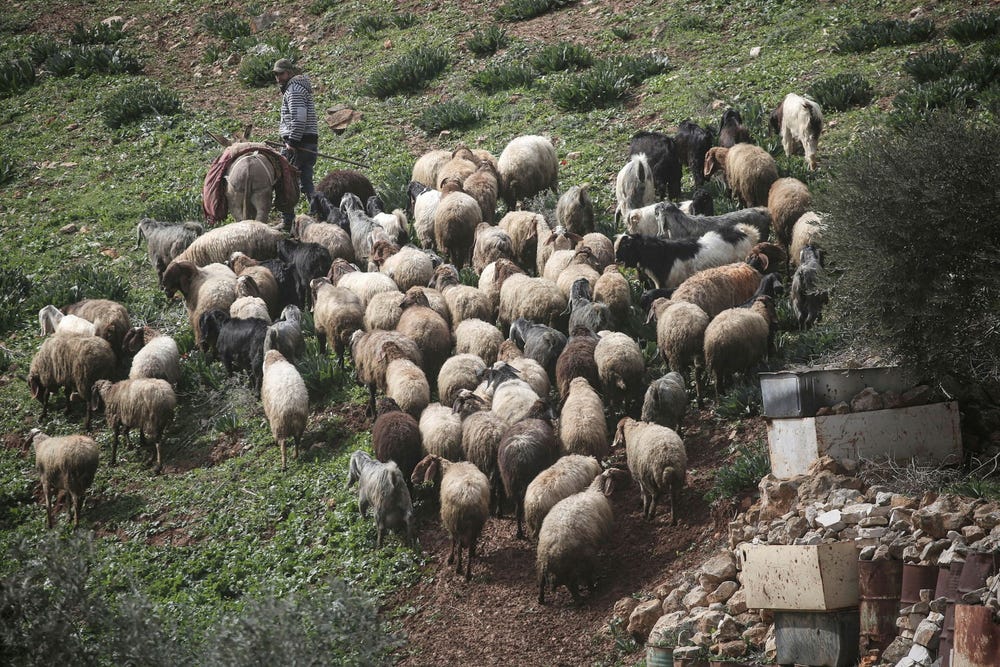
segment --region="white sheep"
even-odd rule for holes
[[[636,402],[644,384],[645,362],[639,345],[630,335],[620,332],[599,332],[600,338],[595,348],[594,356],[603,388],[603,394],[611,405],[617,406],[628,412]]]
[[[802,249],[807,245],[821,245],[824,228],[822,220],[816,212],[810,211],[800,216],[793,224],[790,244],[788,250],[788,258],[791,266],[797,266]]]
[[[416,160],[412,169],[412,173],[411,180],[424,184],[425,186],[432,187],[437,183],[437,176],[442,166],[450,160],[452,156],[452,152],[441,149],[434,149],[422,155]]]
[[[411,360],[400,346],[390,340],[382,346],[380,353],[380,362],[385,363],[384,386],[379,386],[402,410],[415,418],[419,417],[430,402],[430,387],[424,371]]]
[[[429,404],[422,412],[419,417],[419,427],[423,452],[427,455],[436,455],[454,461],[461,460],[463,456],[462,449],[462,423],[460,415],[454,413],[452,407],[435,402]]]
[[[818,141],[823,128],[823,116],[820,104],[808,97],[789,93],[770,115],[770,126],[773,132],[780,134],[785,155],[791,157],[799,145],[802,147],[809,170],[815,170],[817,166],[816,154],[818,149]]]
[[[291,293],[286,296],[282,293],[277,280],[270,268],[259,263],[238,250],[231,255],[225,264],[236,274],[237,279],[245,277],[252,279],[257,291],[256,295],[263,299],[268,305],[268,310],[271,320],[280,315],[282,304],[296,298],[294,285],[293,281],[289,288]]]
[[[483,359],[473,354],[463,353],[457,353],[445,361],[440,370],[437,381],[438,394],[443,405],[454,405],[459,393],[463,389],[473,390],[479,385],[481,377],[486,370],[486,365]]]
[[[753,144],[739,143],[731,148],[713,147],[706,153],[704,173],[707,178],[717,173],[722,174],[734,198],[744,207],[766,206],[770,187],[778,178],[777,166],[772,156],[763,149]]]
[[[284,234],[265,223],[253,220],[244,220],[223,225],[210,230],[199,236],[182,252],[174,258],[173,262],[189,261],[200,267],[214,263],[224,263],[234,252],[239,251],[258,260],[270,259],[277,256],[277,243],[284,238]]]
[[[329,275],[330,280],[333,284],[350,290],[357,296],[364,309],[374,295],[383,292],[400,292],[394,280],[385,274],[359,271],[356,267],[339,259],[333,261]]]
[[[498,311],[498,320],[501,327],[506,330],[514,320],[520,317],[555,328],[560,328],[568,302],[567,298],[553,281],[542,278],[532,278],[527,276],[511,262],[503,259],[496,263],[496,274],[494,280],[500,287],[500,299]]]
[[[292,237],[298,239],[303,242],[319,244],[326,248],[330,255],[331,259],[339,257],[349,262],[355,262],[354,247],[350,236],[340,225],[316,221],[312,216],[301,214],[295,217],[291,230]]]
[[[423,249],[440,249],[435,245],[434,222],[436,210],[441,200],[442,193],[435,189],[429,189],[416,196],[413,205],[413,227],[418,241]]]
[[[539,229],[549,229],[543,215],[530,211],[510,211],[498,222],[498,227],[506,232],[510,236],[516,263],[524,268],[536,266],[536,259]]]
[[[499,349],[504,340],[504,336],[496,326],[480,319],[475,318],[462,320],[454,329],[455,343],[455,354],[469,353],[477,356],[483,360],[487,366],[492,366],[496,360]]]
[[[585,377],[574,377],[569,384],[569,390],[563,405],[559,426],[559,435],[562,453],[587,455],[602,460],[607,457],[610,443],[604,411],[604,405],[601,398]]]
[[[412,503],[407,484],[397,464],[393,461],[379,462],[363,451],[357,449],[351,456],[349,470],[348,487],[358,483],[358,499],[359,511],[362,517],[367,516],[369,508],[373,509],[377,530],[377,546],[381,548],[386,530],[395,530],[403,533],[408,544],[414,546],[416,538]]]
[[[743,303],[752,297],[760,285],[762,277],[762,273],[747,262],[737,262],[732,264],[711,268],[701,271],[686,279],[672,294],[671,301],[675,302],[684,301],[697,305],[711,318],[726,309]]]
[[[46,338],[32,359],[28,370],[27,383],[32,396],[42,404],[41,420],[46,419],[49,394],[61,388],[66,388],[66,414],[70,412],[71,398],[76,395],[82,398],[86,406],[85,431],[90,429],[92,410],[90,400],[93,384],[98,380],[115,376],[117,363],[112,347],[105,339],[95,336],[57,335]]]
[[[506,364],[513,368],[519,377],[525,381],[540,397],[548,396],[551,385],[550,379],[544,367],[536,360],[526,356],[522,352],[512,340],[504,340],[499,348],[496,361],[493,366],[494,370]]]
[[[513,260],[514,256],[512,239],[506,231],[485,221],[476,226],[472,260],[473,269],[477,274],[481,274],[484,268],[490,263],[502,258]]]
[[[481,211],[482,221],[492,226],[495,220],[497,200],[499,196],[499,175],[493,163],[486,161],[482,161],[474,172],[466,177],[462,184],[463,190],[477,201]]]
[[[67,335],[79,335],[90,336],[97,335],[94,323],[74,315],[66,315],[53,305],[47,305],[38,311],[38,318],[40,330],[40,335],[44,336],[49,334],[56,333]]]
[[[407,336],[395,331],[374,330],[369,332],[358,330],[350,338],[351,353],[355,368],[355,373],[359,383],[369,388],[369,413],[375,415],[375,397],[376,389],[385,387],[385,377],[390,358],[382,352],[384,346],[391,343],[399,347],[412,362],[418,366],[422,365],[422,354],[414,341]]]
[[[613,263],[606,267],[593,286],[593,300],[608,306],[614,322],[620,326],[627,322],[632,303],[631,290],[628,282],[618,266]]]
[[[315,332],[318,340],[320,353],[325,355],[328,342],[332,344],[338,356],[341,368],[343,368],[346,349],[354,332],[362,329],[365,310],[360,299],[353,291],[339,285],[333,285],[325,278],[315,278],[310,284],[313,294],[314,311],[313,316]]]
[[[52,528],[54,524],[52,506],[59,491],[64,490],[70,495],[71,501],[67,507],[72,516],[74,529],[78,526],[80,514],[87,490],[93,482],[99,462],[99,448],[93,439],[83,435],[70,435],[55,437],[50,437],[37,429],[32,429],[28,438],[29,443],[35,447],[35,464],[41,480],[42,490],[46,511],[47,528]]]
[[[436,311],[430,307],[426,288],[415,287],[408,291],[406,297],[401,303],[402,314],[395,330],[407,336],[414,341],[421,351],[423,358],[422,368],[431,376],[436,376],[445,360],[450,356],[453,345],[453,338],[447,320]]]
[[[134,354],[129,372],[129,379],[158,378],[165,380],[173,386],[177,385],[181,378],[180,355],[176,341],[171,337],[148,327],[136,327],[125,338],[125,348]]]
[[[447,305],[448,318],[454,328],[466,319],[478,319],[486,321],[494,321],[496,314],[496,308],[493,300],[489,295],[479,288],[461,284],[459,274],[455,266],[450,264],[443,264],[435,269],[433,279],[429,284],[441,293]]]
[[[115,466],[119,435],[122,430],[127,444],[130,429],[138,428],[140,444],[145,448],[147,435],[153,442],[155,450],[155,472],[162,470],[161,445],[164,431],[173,420],[177,403],[175,394],[169,382],[157,378],[126,379],[115,383],[106,380],[99,380],[94,384],[90,407],[95,410],[103,405],[106,421],[114,434],[110,465]]]
[[[687,460],[685,447],[679,435],[673,430],[663,426],[639,421],[626,417],[619,421],[613,447],[625,447],[628,466],[641,491],[643,515],[645,519],[652,520],[655,515],[657,502],[663,493],[669,493],[671,503],[670,522],[673,526],[676,522],[680,493],[685,481]]]
[[[616,195],[617,205],[614,216],[616,227],[620,220],[625,220],[631,211],[654,203],[656,199],[655,188],[652,171],[645,154],[639,153],[630,156],[629,160],[617,174],[615,191]]]
[[[309,413],[309,401],[308,392],[304,381],[294,366],[283,357],[279,351],[271,349],[267,351],[264,356],[261,395],[265,415],[270,425],[272,435],[280,447],[282,471],[286,469],[286,442],[291,437],[294,447],[294,456],[298,458],[300,441],[305,430]]]
[[[524,507],[526,530],[530,538],[536,538],[545,517],[556,503],[569,496],[586,490],[603,469],[595,457],[576,454],[563,455],[553,464],[538,474],[529,484],[525,493]]]
[[[211,263],[201,267],[190,261],[176,259],[168,267],[163,276],[163,288],[168,298],[172,298],[175,292],[180,291],[184,297],[190,325],[194,332],[196,345],[200,345],[202,340],[200,325],[202,315],[214,309],[221,309],[227,312],[235,299],[236,274],[224,264]]]
[[[699,378],[699,361],[702,357],[704,345],[704,334],[711,318],[698,305],[685,301],[668,302],[660,310],[655,303],[657,344],[660,354],[671,370],[683,376],[691,369],[696,390],[697,401],[701,404],[701,384]]]
[[[66,315],[71,315],[82,318],[94,324],[95,330],[95,335],[108,341],[117,357],[121,359],[123,351],[122,343],[131,326],[129,315],[126,307],[116,301],[105,299],[85,299],[78,302],[64,306],[61,310]]]
[[[500,187],[501,195],[508,211],[513,211],[518,201],[532,197],[545,190],[558,191],[558,161],[554,146],[548,138],[536,135],[524,135],[512,139],[505,147],[498,158],[497,167],[501,178]]]
[[[449,178],[441,187],[441,199],[434,213],[434,233],[437,250],[444,255],[459,268],[471,262],[471,258],[476,228],[482,221],[482,212],[477,201],[462,190],[461,182]]]
[[[402,313],[400,304],[406,296],[402,293],[398,292],[381,292],[372,296],[365,309],[364,322],[364,329],[369,331],[378,329],[385,330],[394,330]]]
[[[378,267],[378,271],[388,276],[394,281],[401,292],[405,292],[415,286],[426,286],[434,275],[434,268],[431,258],[421,250],[411,246],[404,246],[394,253],[385,258]],[[373,245],[372,257],[381,252],[381,242]]]

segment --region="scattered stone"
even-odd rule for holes
[[[628,618],[639,603],[638,599],[631,597],[626,597],[617,601],[614,606],[614,615],[620,618],[624,619]]]
[[[646,640],[657,621],[662,615],[662,602],[658,599],[654,599],[641,602],[636,606],[629,617],[629,622],[627,628],[627,632],[638,641],[644,642]]]
[[[881,410],[884,409],[884,402],[880,394],[874,389],[870,387],[866,387],[852,398],[850,404],[852,412],[861,412]]]

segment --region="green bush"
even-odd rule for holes
[[[536,17],[571,4],[572,0],[509,0],[496,9],[495,16],[497,20],[507,22],[522,21]]]
[[[200,19],[200,24],[205,31],[228,41],[234,41],[241,37],[251,36],[251,27],[248,19],[233,11],[207,13]]]
[[[31,87],[35,82],[35,71],[32,61],[27,58],[19,58],[5,61],[0,66],[0,98],[15,95]]]
[[[908,74],[918,83],[924,83],[945,77],[955,72],[962,63],[962,58],[961,54],[940,47],[932,51],[907,58],[903,66],[904,71]]]
[[[533,57],[531,62],[535,69],[543,73],[548,73],[569,70],[578,70],[590,67],[593,63],[593,57],[585,46],[568,42],[560,42],[553,44],[548,44],[537,54]]]
[[[170,116],[181,112],[181,102],[175,94],[162,88],[155,81],[140,81],[123,85],[106,100],[101,111],[105,124],[113,130],[150,116]]]
[[[39,36],[32,40],[29,46],[29,51],[30,57],[34,65],[42,65],[50,56],[58,51],[62,48],[58,42],[52,38],[47,36]]]
[[[740,445],[733,453],[735,457],[731,465],[719,467],[716,471],[713,485],[704,498],[710,503],[718,499],[733,498],[746,491],[756,489],[763,477],[770,473],[770,459],[767,444],[762,439],[757,441]]]
[[[17,162],[8,154],[4,152],[0,152],[0,186],[12,179],[17,175]]]
[[[360,17],[351,25],[350,32],[355,35],[371,39],[375,38],[378,32],[388,27],[391,23],[389,18],[382,14],[368,14]]]
[[[935,31],[933,22],[927,18],[914,21],[905,21],[897,19],[888,19],[869,22],[864,22],[859,26],[853,28],[840,38],[834,47],[836,51],[847,53],[861,53],[871,51],[884,46],[911,44],[929,40],[933,35]]]
[[[76,23],[73,31],[70,35],[70,43],[76,45],[104,45],[113,44],[123,39],[125,35],[122,20],[116,20],[105,23],[99,23],[91,28],[86,28],[80,23]]]
[[[531,67],[523,65],[495,65],[478,72],[471,77],[470,82],[473,87],[486,93],[491,94],[517,87],[530,87],[536,79],[536,73]]]
[[[586,72],[566,78],[554,84],[551,92],[554,103],[561,109],[567,111],[585,111],[595,108],[607,107],[621,102],[631,94],[632,88],[650,76],[667,70],[667,64],[654,58],[633,58],[627,57],[614,60],[601,61]]]
[[[392,24],[399,29],[405,29],[411,27],[417,23],[419,17],[416,13],[410,12],[394,13],[391,18]]]
[[[45,69],[55,76],[60,77],[75,75],[84,78],[94,74],[135,74],[142,71],[144,65],[137,57],[122,50],[98,45],[76,45],[53,52],[45,62]]]
[[[246,55],[241,61],[238,76],[239,80],[247,87],[260,88],[274,84],[274,74],[272,70],[275,61],[279,59],[278,55],[273,53]]]
[[[510,40],[507,31],[496,25],[491,25],[484,30],[476,30],[468,40],[466,44],[468,49],[477,56],[486,56],[491,55],[504,48],[509,44]]]
[[[624,42],[634,39],[636,35],[626,26],[617,25],[611,28],[611,32],[615,37]]]
[[[992,12],[973,12],[950,23],[947,29],[948,36],[963,44],[988,38],[1000,32],[1000,15]]]
[[[761,412],[762,406],[762,399],[760,387],[755,375],[751,379],[737,380],[726,393],[720,396],[714,410],[716,417],[727,421],[731,421],[758,416]]]
[[[375,71],[370,77],[365,92],[379,98],[384,98],[394,95],[418,91],[447,68],[451,58],[443,48],[427,45],[418,47],[402,56],[398,60]]]
[[[1000,244],[1000,230],[995,223],[995,213],[1000,203],[1000,166],[995,157],[1000,147],[1000,134],[997,125],[940,112],[895,128],[876,131],[858,141],[830,167],[837,175],[838,186],[817,193],[816,209],[829,212],[824,244],[840,271],[830,303],[845,331],[865,331],[865,343],[897,355],[902,362],[934,378],[950,375],[967,380],[1000,380],[1000,273],[996,272],[993,249]]]
[[[957,76],[950,76],[943,79],[913,86],[899,92],[893,102],[893,112],[891,122],[897,125],[906,125],[934,110],[945,109],[960,111],[976,104],[976,86]]]
[[[202,221],[204,217],[202,205],[202,196],[200,190],[191,190],[186,193],[152,201],[148,204],[142,216],[165,222],[173,222]]]
[[[416,122],[417,126],[429,134],[439,132],[446,129],[463,129],[474,125],[482,119],[484,110],[473,106],[462,100],[450,100],[424,109]]]
[[[966,63],[960,68],[957,75],[964,80],[978,89],[982,89],[991,85],[1000,80],[1000,56],[991,55],[981,57]]]
[[[845,72],[819,80],[813,83],[807,91],[808,95],[817,101],[825,111],[844,111],[855,106],[861,107],[866,106],[870,103],[874,95],[870,82],[862,74]]]
[[[0,333],[9,331],[20,322],[23,316],[28,314],[25,303],[32,291],[32,282],[20,267],[7,267],[0,264]]]
[[[52,304],[59,307],[85,299],[108,299],[124,303],[129,299],[130,289],[128,282],[104,267],[85,265],[74,265],[58,276],[50,277],[44,284],[44,288],[36,287],[32,295],[30,307],[36,311],[45,305]]]

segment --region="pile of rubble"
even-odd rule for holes
[[[729,548],[707,560],[701,567],[678,580],[659,585],[648,600],[622,599],[615,606],[614,615],[633,637],[652,645],[675,646],[675,659],[709,653],[724,659],[736,659],[750,653],[774,660],[776,650],[773,611],[748,609],[737,566],[737,548],[742,544],[812,545],[853,540],[861,560],[892,559],[914,564],[949,565],[971,553],[995,553],[1000,551],[1000,503],[927,493],[921,499],[896,493],[884,487],[867,487],[856,475],[856,466],[844,465],[826,456],[814,462],[807,474],[783,481],[769,475],[760,482],[761,500],[729,525]],[[932,599],[933,591],[921,591],[921,601],[904,609],[896,625],[901,631],[878,662],[871,655],[863,663],[907,666],[930,665],[934,657],[948,599]],[[991,577],[984,588],[966,595],[966,599],[998,610],[998,577]]]

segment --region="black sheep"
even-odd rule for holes
[[[719,145],[723,147],[729,148],[739,143],[753,143],[749,131],[743,124],[742,118],[739,112],[735,109],[729,108],[722,115],[720,122]]]
[[[247,370],[250,374],[253,387],[260,390],[263,375],[264,340],[269,322],[257,318],[239,319],[231,318],[228,312],[220,309],[212,309],[202,314],[198,324],[202,334],[201,349],[206,352],[213,347],[226,368],[227,374],[232,375],[235,370]]]
[[[279,241],[277,249],[279,258],[289,266],[294,279],[299,305],[306,307],[311,303],[311,296],[310,283],[314,278],[325,276],[330,269],[332,262],[330,254],[326,247],[316,243],[303,242],[290,239],[284,239]]]
[[[668,193],[671,200],[676,201],[680,199],[681,185],[681,167],[674,139],[660,132],[641,131],[632,136],[629,149],[629,156],[641,153],[646,155],[653,177],[657,197],[662,200]]]

